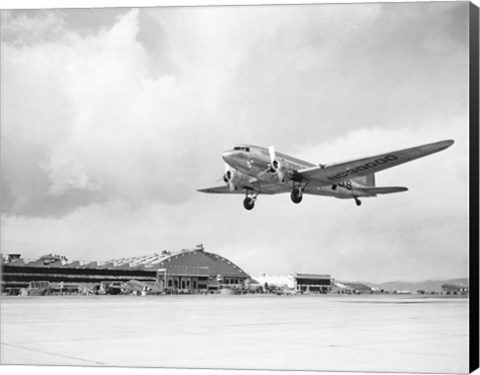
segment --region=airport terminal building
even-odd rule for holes
[[[325,274],[297,273],[291,273],[287,275],[268,275],[264,274],[255,278],[261,285],[267,286],[274,286],[278,288],[284,288],[296,293],[327,293],[331,291],[333,284],[333,280],[331,275]]]

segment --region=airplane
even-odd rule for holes
[[[408,191],[407,187],[395,186],[378,187],[375,183],[375,173],[444,150],[453,144],[454,140],[445,140],[437,142],[349,161],[329,164],[314,164],[276,151],[272,145],[268,148],[250,145],[239,145],[230,150],[223,153],[222,157],[225,162],[225,172],[222,178],[226,185],[196,190],[205,193],[232,194],[245,194],[243,205],[246,210],[253,209],[258,195],[263,194],[270,195],[290,192],[291,201],[297,204],[301,202],[304,194],[327,196],[343,199],[354,199],[357,206],[361,205],[360,197],[375,197],[380,194],[388,194]]]

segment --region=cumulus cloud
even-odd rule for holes
[[[194,122],[199,118],[194,89],[188,82],[179,83],[174,76],[165,75],[152,80],[146,67],[148,55],[143,46],[136,41],[138,30],[138,10],[132,10],[118,19],[117,23],[110,29],[86,36],[68,32],[56,40],[18,46],[5,40],[3,46],[5,79],[2,83],[4,116],[3,127],[3,179],[7,192],[4,196],[6,213],[28,215],[62,215],[82,205],[116,199],[122,199],[139,205],[144,201],[178,202],[186,199],[193,193],[185,184],[181,166],[191,164],[195,134],[199,131]],[[44,19],[24,21],[25,16],[7,18],[7,29],[17,30],[19,24],[32,33],[40,27],[59,27],[47,12]],[[182,141],[187,129],[192,140],[187,143]],[[34,209],[41,206],[45,211]],[[47,201],[47,205],[38,203]]]
[[[7,40],[11,43],[17,45],[33,44],[42,41],[48,40],[52,41],[60,36],[63,31],[64,23],[62,18],[58,17],[56,13],[46,10],[41,10],[32,12],[18,12],[18,15],[10,11],[3,11],[1,15],[2,19],[2,39]]]

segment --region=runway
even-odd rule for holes
[[[21,364],[200,368],[388,372],[468,373],[468,298],[371,295],[349,296],[325,295],[293,296],[255,295],[234,296],[214,295],[191,295],[187,296],[65,296],[43,297],[1,297],[1,364]]]

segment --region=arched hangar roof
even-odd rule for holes
[[[196,276],[207,276],[220,275],[223,277],[232,277],[249,278],[249,275],[246,273],[239,267],[227,259],[216,254],[206,252],[202,250],[193,250],[189,251],[183,251],[171,254],[159,263],[158,266],[161,269],[166,269],[167,273],[173,275]]]

